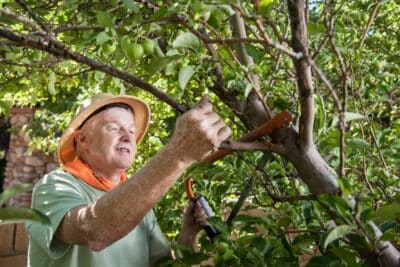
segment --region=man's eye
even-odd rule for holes
[[[119,127],[115,125],[108,125],[107,129],[110,131],[119,131]]]

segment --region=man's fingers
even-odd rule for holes
[[[213,125],[221,120],[218,114],[214,113],[215,112],[211,112],[207,114],[205,114],[206,117],[205,118],[209,121],[212,126],[215,126]]]
[[[207,111],[208,110],[212,110],[212,106],[210,101],[209,100],[208,95],[204,95],[199,102],[196,103],[193,108],[196,109]]]
[[[222,127],[218,132],[217,135],[219,139],[221,142],[221,143],[228,138],[229,138],[232,132],[230,128],[227,126]]]

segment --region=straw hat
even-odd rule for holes
[[[138,144],[141,140],[146,132],[148,127],[150,116],[150,109],[144,101],[136,97],[125,95],[120,95],[102,94],[84,102],[80,108],[79,107],[74,118],[62,136],[60,140],[57,153],[58,155],[58,161],[62,164],[75,160],[76,154],[76,149],[74,139],[74,133],[90,115],[100,108],[106,105],[116,103],[123,103],[129,105],[134,112],[136,128],[136,143]]]

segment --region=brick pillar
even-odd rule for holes
[[[29,154],[28,151],[29,139],[23,130],[23,126],[29,125],[31,121],[34,109],[28,108],[12,108],[10,122],[12,131],[11,132],[9,148],[6,158],[5,178],[3,188],[5,189],[14,185],[24,183],[35,183],[46,173],[57,168],[58,165],[54,156],[45,155],[39,151],[34,151]],[[13,207],[13,206],[26,207],[30,207],[31,196],[31,192],[27,192],[16,195],[17,196],[7,202],[6,206]]]
[[[23,126],[29,126],[34,110],[29,108],[13,108],[11,112],[10,124],[11,126],[11,131],[9,147],[6,157],[6,169],[5,167],[3,190],[14,185],[24,183],[36,183],[44,174],[57,168],[58,164],[54,156],[45,155],[39,151],[28,152],[29,139],[23,130]],[[0,224],[0,266],[8,267],[21,267],[26,266],[27,256],[28,238],[23,222],[16,224]],[[9,207],[29,207],[31,200],[31,192],[24,192],[9,200],[5,205]]]

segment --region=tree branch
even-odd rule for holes
[[[340,144],[339,176],[344,177],[345,175],[345,134],[346,128],[345,113],[347,109],[348,93],[348,83],[349,79],[346,64],[339,49],[336,44],[334,36],[334,20],[333,15],[330,19],[326,19],[326,25],[328,32],[329,40],[334,53],[338,59],[341,73],[341,79],[343,83],[342,88],[342,102],[341,107],[339,111],[339,120]]]
[[[1,36],[15,42],[20,43],[27,47],[38,49],[44,51],[57,57],[73,60],[82,64],[89,66],[91,69],[100,71],[123,80],[128,83],[136,86],[152,94],[159,99],[173,107],[178,111],[182,113],[189,109],[189,106],[180,104],[168,95],[160,91],[150,84],[139,78],[132,75],[128,72],[120,70],[109,65],[102,63],[70,50],[62,43],[52,38],[48,38],[34,39],[28,36],[24,36],[16,33],[8,29],[0,28],[0,36]]]
[[[39,17],[36,13],[32,11],[28,5],[22,0],[16,0],[17,3],[33,18],[40,26],[46,33],[50,34],[50,28],[48,28],[47,24],[40,18]]]
[[[324,83],[330,92],[335,103],[339,111],[340,109],[341,111],[341,104],[338,96],[335,90],[332,85],[323,72],[322,72],[311,58],[308,58],[308,61],[312,68],[312,69],[320,80]]]
[[[248,120],[252,125],[252,127],[258,126],[264,121],[272,117],[272,112],[266,104],[262,95],[260,85],[260,78],[257,74],[245,73],[252,87],[251,93],[247,96],[245,105],[243,111]],[[237,38],[247,38],[247,35],[244,20],[241,15],[243,11],[241,9],[239,5],[235,5],[237,10],[241,12],[237,12],[230,17],[230,22],[232,30],[232,35]],[[249,56],[243,43],[237,43],[235,46],[235,50],[241,65],[248,67],[254,65],[253,57]]]
[[[238,141],[234,142],[226,142],[221,144],[219,148],[222,149],[230,151],[255,151],[274,152],[280,154],[284,153],[283,152],[283,148],[279,144],[275,144],[270,142],[243,142]]]
[[[291,123],[292,119],[291,115],[288,111],[283,111],[270,119],[260,126],[238,139],[237,141],[242,142],[249,142],[254,141],[263,137],[271,134],[276,130],[284,127]],[[221,149],[211,154],[201,161],[205,163],[210,163],[215,161],[231,153],[232,150]]]
[[[12,19],[21,23],[37,31],[38,31],[39,34],[43,35],[47,34],[41,29],[40,29],[36,23],[29,19],[24,16],[20,15],[15,13],[10,10],[4,8],[0,8],[0,14],[1,14]]]
[[[381,0],[377,0],[375,3],[374,9],[371,12],[369,19],[365,28],[363,29],[362,36],[357,48],[359,49],[362,47],[367,36],[367,34],[372,26],[372,25],[375,20],[378,13],[378,10],[381,4]]]
[[[300,59],[296,59],[292,58],[295,67],[298,80],[297,83],[299,94],[300,108],[301,112],[299,124],[299,137],[302,144],[307,148],[313,144],[314,105],[314,91],[311,76],[311,67],[307,59],[308,57],[308,46],[307,35],[304,11],[304,0],[287,0],[291,20],[290,21],[292,33],[292,47],[295,52],[300,53],[305,56]]]
[[[70,26],[62,26],[58,28],[54,29],[54,33],[58,33],[70,31],[83,31],[92,30],[97,32],[99,31],[103,31],[104,29],[103,27],[96,25],[72,25]]]
[[[261,21],[259,17],[256,17],[255,19],[256,25],[258,29],[261,33],[264,41],[264,46],[266,47],[271,46],[269,47],[273,47],[279,51],[281,51],[290,56],[291,58],[296,59],[300,59],[303,57],[303,53],[299,52],[294,52],[290,50],[286,47],[280,44],[273,41],[269,36],[265,30],[264,26],[263,26]]]

